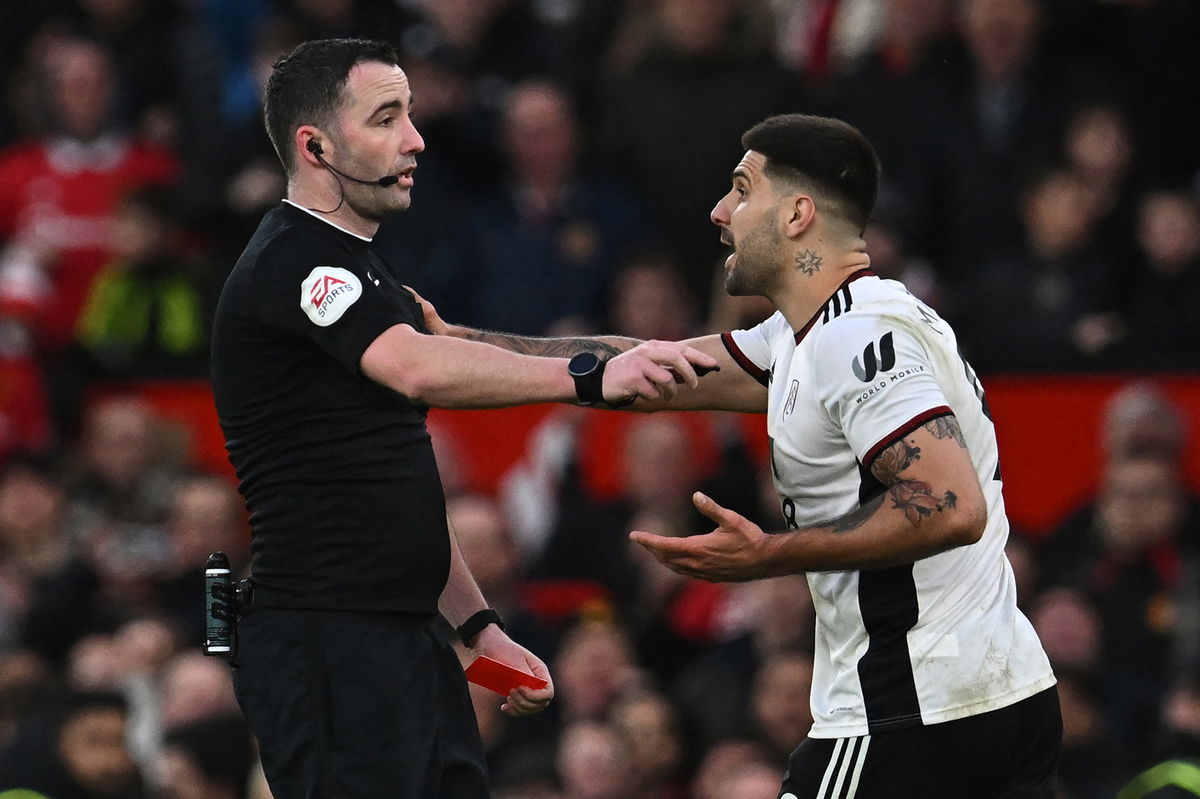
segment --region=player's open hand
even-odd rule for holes
[[[473,651],[527,672],[546,681],[546,688],[537,689],[520,686],[510,692],[500,709],[507,715],[515,717],[535,714],[544,711],[554,696],[554,686],[548,669],[544,662],[531,652],[508,637],[506,633],[495,626],[488,626],[477,637]]]
[[[647,341],[613,358],[606,364],[603,381],[603,396],[607,402],[617,405],[639,398],[650,400],[668,400],[674,397],[678,385],[685,384],[693,388],[698,385],[698,376],[695,366],[702,366],[705,370],[719,368],[716,359],[704,352],[679,342]]]
[[[707,534],[679,538],[662,536],[640,531],[632,531],[630,538],[651,552],[656,559],[678,573],[715,582],[734,582],[751,580],[772,576],[769,545],[771,537],[759,527],[739,514],[721,506],[701,492],[695,492],[692,499],[698,510],[718,524],[717,528]]]

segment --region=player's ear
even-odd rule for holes
[[[783,202],[783,207],[785,234],[790,238],[797,238],[801,235],[811,226],[816,214],[816,204],[814,199],[811,195],[800,193],[787,196]]]

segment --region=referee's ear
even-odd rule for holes
[[[294,136],[293,145],[297,162],[303,161],[317,168],[324,168],[320,161],[320,156],[323,156],[329,140],[320,129],[312,125],[302,125],[297,128]]]

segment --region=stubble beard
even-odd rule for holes
[[[380,187],[355,185],[353,189],[356,196],[347,195],[347,203],[358,215],[376,222],[381,222],[388,217],[407,211],[411,204],[411,193],[396,186]],[[386,194],[390,192],[397,192],[401,196],[397,197]]]
[[[765,296],[776,280],[781,240],[774,230],[767,228],[747,234],[740,246],[735,247],[736,259],[732,267],[727,273],[725,279],[725,290],[731,296]]]

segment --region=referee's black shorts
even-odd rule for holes
[[[1053,687],[1008,707],[953,721],[852,738],[830,739],[806,739],[791,756],[781,791],[781,799],[1054,799],[1057,795],[1055,784],[1062,726],[1057,690]]]
[[[430,799],[485,799],[489,796],[483,749],[462,669],[452,648],[436,637],[429,622],[383,614],[255,609],[239,622],[238,665],[233,674],[238,701],[260,743],[262,764],[272,793],[278,799]]]

